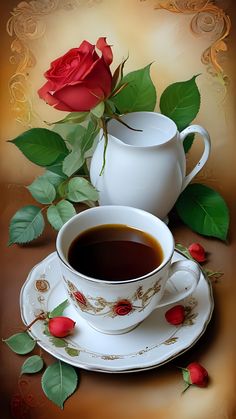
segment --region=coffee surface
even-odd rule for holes
[[[71,266],[77,271],[87,276],[98,279],[109,281],[121,281],[140,277],[152,271],[160,265],[163,259],[163,251],[158,241],[149,234],[137,229],[125,225],[115,224],[107,224],[88,229],[75,238],[69,249],[68,256],[68,260]]]

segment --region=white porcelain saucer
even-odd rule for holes
[[[169,306],[155,310],[146,320],[133,330],[125,334],[119,335],[109,335],[100,333],[92,328],[80,317],[71,304],[65,310],[64,314],[76,321],[75,332],[70,337],[63,339],[56,339],[45,334],[45,326],[42,320],[37,322],[32,326],[30,333],[37,341],[40,346],[55,357],[76,367],[95,371],[119,373],[145,370],[159,366],[171,360],[192,347],[205,331],[211,317],[214,305],[211,284],[202,272],[198,287],[192,295],[181,302],[185,307],[187,313],[184,324],[175,327],[167,323],[164,315]],[[32,269],[21,291],[20,300],[21,315],[24,323],[29,324],[41,310],[50,311],[67,298],[67,295],[60,277],[60,271],[56,253],[52,253]],[[186,259],[181,253],[175,251],[173,261]]]

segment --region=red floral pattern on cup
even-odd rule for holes
[[[132,310],[132,305],[129,300],[121,300],[117,302],[113,309],[115,314],[121,316],[123,316],[129,314]]]
[[[87,303],[86,299],[82,293],[78,291],[77,291],[73,293],[75,298],[77,302],[85,306],[87,305]]]

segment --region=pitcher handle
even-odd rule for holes
[[[200,159],[193,169],[192,170],[183,180],[183,182],[181,192],[183,191],[190,182],[203,167],[208,159],[210,153],[211,145],[210,137],[208,132],[202,127],[198,125],[191,125],[186,128],[180,133],[180,140],[183,142],[186,137],[190,134],[192,133],[196,133],[200,134],[203,138],[204,144],[204,150],[202,155]]]

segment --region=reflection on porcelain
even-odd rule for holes
[[[80,317],[72,304],[67,307],[64,314],[76,321],[75,333],[71,336],[63,339],[56,339],[45,333],[45,326],[43,322],[36,322],[31,329],[31,334],[42,348],[57,358],[63,361],[80,368],[96,371],[111,372],[131,372],[144,370],[156,367],[173,359],[194,345],[204,332],[211,318],[213,307],[212,289],[208,279],[201,273],[199,285],[192,295],[182,301],[186,314],[184,323],[176,327],[166,322],[165,317],[166,308],[161,308],[154,312],[136,328],[130,332],[122,335],[112,335],[102,334],[89,326],[86,321]],[[50,311],[66,299],[66,292],[60,279],[60,269],[56,253],[53,253],[33,268],[22,288],[20,300],[21,315],[25,324],[29,324],[34,318],[36,312]],[[42,293],[35,288],[35,282],[40,276],[42,272],[45,272],[47,280],[50,285],[50,292],[44,293],[45,300],[41,302],[37,299]],[[172,261],[185,260],[185,256],[175,252]],[[170,283],[166,291],[171,292],[175,285]]]

